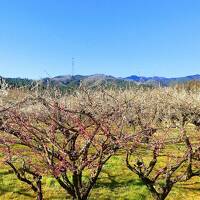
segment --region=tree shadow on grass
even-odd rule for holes
[[[0,187],[0,197],[6,194],[7,193],[11,193],[19,195],[24,195],[22,196],[30,197],[34,198],[34,196],[28,193],[27,190],[28,189],[20,189],[20,187],[18,191],[15,191],[13,186],[13,190],[12,188],[5,189],[7,188]]]
[[[175,189],[176,188],[179,190],[186,190],[195,191],[199,191],[200,193],[199,183],[188,183],[190,184],[179,185],[175,185]],[[199,185],[195,187],[191,187],[189,186],[194,186],[197,185]]]
[[[114,177],[110,176],[109,177],[110,182],[98,182],[95,186],[95,188],[101,189],[102,188],[107,188],[112,192],[116,193],[117,189],[130,186],[135,186],[139,188],[145,185],[142,184],[142,183],[137,180],[125,180],[118,182],[116,181]],[[133,192],[132,194],[127,194],[127,198],[126,196],[123,196],[123,199],[126,200],[147,200],[149,199],[149,195],[142,193],[138,192],[137,194]],[[116,199],[116,197],[110,198],[112,197],[108,196],[107,200],[112,200]],[[99,197],[101,196],[100,192],[99,194]]]
[[[97,182],[97,185],[96,183],[95,188],[107,187],[108,188],[111,190],[113,190],[120,187],[129,186],[136,186],[140,187],[145,185],[144,184],[138,180],[132,179],[127,180],[123,178],[120,182],[115,180],[117,177],[112,175],[108,172],[105,171],[103,172],[107,174],[107,177],[105,178],[101,178],[101,180],[102,181]],[[102,179],[106,180],[104,182]],[[109,180],[109,182],[106,181]]]
[[[2,196],[8,192],[9,192],[11,191],[4,188],[0,187],[0,196]]]
[[[27,189],[21,189],[18,191],[12,192],[14,193],[28,197],[34,197],[36,196],[29,194],[31,193],[27,193]]]
[[[29,193],[29,189],[30,190],[27,186],[27,190],[26,188],[20,188],[20,187],[17,183],[15,179],[10,183],[8,182],[5,186],[5,181],[4,183],[3,179],[7,180],[5,179],[9,177],[5,177],[8,176],[12,174],[13,174],[13,170],[8,170],[4,171],[0,171],[0,197],[6,194],[6,193],[10,193],[14,194],[21,195],[28,197],[35,197]],[[17,187],[17,191],[16,189]]]
[[[3,176],[13,174],[13,170],[9,170],[5,171],[0,171],[0,176]]]

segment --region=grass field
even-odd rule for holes
[[[124,164],[123,156],[119,155],[112,158],[107,164],[104,168],[99,180],[91,194],[90,197],[91,200],[98,199],[102,200],[117,199],[121,200],[125,199],[136,200],[150,200],[152,199],[149,193],[144,185],[140,181],[137,176],[133,174],[128,170]],[[1,165],[0,176],[0,199],[8,200],[12,199],[17,200],[22,200],[35,199],[35,196],[27,186],[16,179],[16,177],[5,167]],[[169,195],[167,199],[172,200],[176,199],[177,200],[200,200],[200,182],[199,178],[193,178],[193,179],[183,184],[177,184]],[[43,181],[44,199],[49,200],[60,200],[65,198],[65,192],[60,187],[55,180],[49,177],[44,177]]]

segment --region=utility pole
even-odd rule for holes
[[[75,61],[74,57],[72,57],[72,78],[74,75],[74,73]]]

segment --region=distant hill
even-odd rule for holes
[[[6,82],[8,84],[13,87],[18,87],[16,88],[21,87],[25,87],[30,86],[30,88],[35,81],[30,79],[24,78],[5,78],[0,76],[0,83],[3,78]]]
[[[80,75],[70,76],[71,75],[65,76],[57,76],[53,78],[46,78],[42,80],[45,83],[49,82],[56,85],[65,86],[70,84],[73,85],[79,85],[80,83],[87,86],[94,86],[107,84],[114,85],[125,85],[129,84],[144,85],[151,85],[155,86],[159,85],[163,86],[167,86],[179,83],[181,83],[194,80],[200,80],[200,75],[194,75],[182,77],[170,78],[154,76],[155,77],[150,77],[138,76],[134,75],[124,78],[117,78],[113,76],[110,76],[102,74],[96,74],[92,75],[84,76]]]
[[[124,78],[126,80],[133,81],[138,83],[143,84],[158,85],[167,86],[179,83],[181,83],[194,80],[200,80],[200,75],[198,74],[194,75],[193,75],[182,77],[172,78],[160,77],[156,76],[152,77],[146,77],[133,75],[128,77]]]
[[[117,77],[101,74],[95,74],[93,75],[86,75],[88,76],[81,75],[77,75],[73,76],[69,75],[58,76],[51,78],[47,77],[42,79],[38,81],[41,85],[46,86],[48,85],[61,87],[64,88],[75,88],[79,86],[81,85],[79,84],[85,85],[83,86],[95,87],[102,85],[109,87],[116,87],[137,86],[159,86],[157,85],[164,86],[168,86],[179,83],[184,83],[190,81],[196,80],[196,81],[200,80],[200,76],[199,74],[182,77],[170,78],[154,76],[155,77],[150,77],[138,76],[134,75],[124,78],[115,78]],[[29,86],[33,85],[36,81],[31,79],[21,78],[4,78],[8,84],[14,87]]]
[[[96,74],[92,75],[84,76],[80,75],[70,76],[71,75],[65,76],[58,76],[51,78],[45,78],[41,80],[43,84],[47,84],[54,85],[62,87],[72,88],[77,87],[81,85],[92,87],[104,86],[109,87],[125,87],[128,85],[135,86],[137,85],[135,82],[126,80],[121,78],[117,78],[115,77],[102,74]]]

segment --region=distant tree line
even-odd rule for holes
[[[200,81],[198,80],[191,80],[193,81],[189,81],[182,83],[176,84],[172,87],[174,87],[179,90],[183,90],[183,89],[187,91],[195,91],[193,92],[200,90]]]

